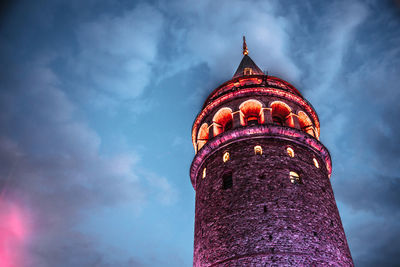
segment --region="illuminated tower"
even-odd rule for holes
[[[329,152],[319,140],[320,126],[318,117],[313,107],[294,86],[276,77],[265,75],[248,55],[247,46],[244,39],[243,48],[243,58],[232,79],[215,89],[207,98],[193,125],[192,138],[196,153],[190,169],[191,181],[196,192],[194,249],[194,266],[353,266],[353,263],[329,179],[331,172],[331,160]]]

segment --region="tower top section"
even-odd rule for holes
[[[234,78],[247,75],[261,75],[265,74],[262,71],[248,55],[249,54],[245,36],[243,36],[243,57],[233,77]]]
[[[312,106],[293,85],[277,77],[266,75],[249,56],[246,41],[243,37],[243,57],[232,79],[224,83],[211,92],[204,103],[203,107],[193,123],[192,132],[192,140],[196,155],[191,168],[191,175],[192,183],[196,188],[196,176],[205,159],[217,149],[232,142],[237,142],[249,139],[268,138],[288,140],[310,148],[320,156],[321,161],[325,161],[326,171],[329,176],[331,172],[331,160],[328,150],[319,142],[320,126],[317,114]]]

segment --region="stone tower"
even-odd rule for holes
[[[313,107],[294,86],[283,80],[276,77],[265,75],[249,56],[245,39],[243,45],[243,58],[232,79],[215,89],[207,98],[193,125],[192,138],[196,153],[190,169],[191,181],[196,192],[194,249],[194,266],[353,266],[352,260],[330,182],[331,160],[329,152],[319,140],[320,126],[318,117]]]

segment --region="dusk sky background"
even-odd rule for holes
[[[241,59],[242,36],[246,35],[250,55],[260,68],[293,84],[315,107],[321,121],[321,141],[330,151],[333,163],[332,185],[352,255],[356,266],[399,266],[400,244],[400,85],[400,1],[339,1],[267,1],[213,0],[124,1],[108,0],[66,1],[66,0],[2,1],[0,11],[0,266],[14,267],[37,266],[49,267],[60,266],[192,266],[195,192],[190,182],[189,168],[195,152],[190,139],[192,124],[206,97],[214,88],[231,78]]]

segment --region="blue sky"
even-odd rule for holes
[[[195,193],[190,183],[189,168],[194,152],[191,142],[191,126],[206,97],[215,87],[231,78],[241,59],[242,35],[246,35],[250,55],[260,68],[295,85],[314,106],[321,120],[321,140],[331,152],[333,163],[332,184],[352,254],[357,266],[394,266],[399,264],[397,257],[400,252],[400,179],[398,171],[400,164],[400,122],[399,87],[400,79],[400,1],[243,1],[239,0],[101,1],[20,1],[3,1],[0,11],[0,219],[17,223],[0,225],[0,233],[8,243],[0,243],[0,250],[8,247],[17,266],[190,266],[192,262]]]

